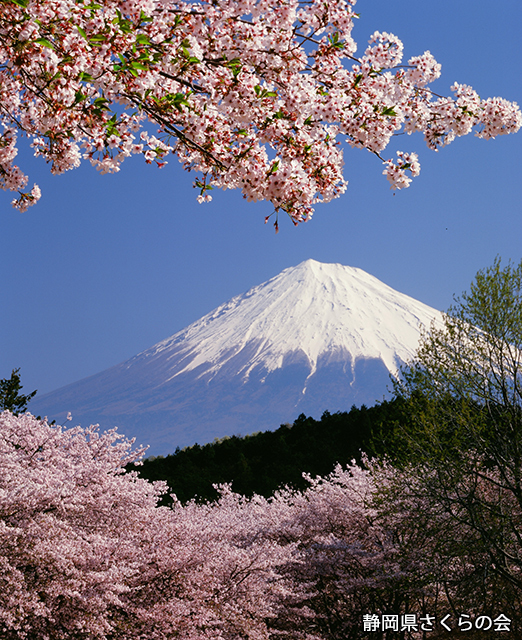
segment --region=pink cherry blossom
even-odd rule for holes
[[[72,638],[108,640],[115,638],[165,640],[176,637],[186,640],[241,638],[267,638],[267,621],[277,615],[283,595],[293,588],[290,579],[282,575],[281,567],[296,560],[296,544],[279,544],[261,528],[270,526],[270,517],[262,501],[249,502],[224,488],[219,502],[209,505],[174,503],[172,507],[159,507],[158,500],[166,491],[165,483],[149,483],[123,467],[140,459],[145,449],[132,450],[132,443],[112,430],[101,435],[96,427],[64,429],[26,414],[16,417],[6,411],[0,414],[0,560],[2,587],[0,594],[0,636],[7,639],[64,640]]]
[[[405,69],[401,64],[403,45],[395,35],[375,31],[361,60],[354,57],[356,45],[352,37],[355,0],[314,0],[304,4],[296,0],[230,0],[223,2],[156,0],[100,0],[96,5],[83,0],[24,0],[3,3],[0,21],[0,119],[5,129],[0,142],[0,187],[20,193],[14,205],[23,210],[38,200],[38,191],[24,192],[28,177],[13,164],[16,153],[16,130],[29,137],[35,150],[57,174],[75,168],[86,158],[102,173],[115,173],[128,155],[142,153],[146,162],[164,166],[168,155],[176,155],[186,169],[198,172],[197,183],[219,188],[239,188],[248,201],[267,200],[299,222],[311,219],[314,204],[338,198],[346,189],[341,141],[372,151],[386,164],[384,172],[396,190],[409,186],[416,165],[407,162],[397,165],[380,156],[395,133],[422,131],[429,147],[436,149],[473,130],[484,139],[518,131],[522,122],[519,106],[499,98],[482,100],[466,86],[454,85],[455,97],[437,97],[426,87],[440,75],[440,66],[429,52],[410,58]]]
[[[498,582],[499,571],[486,572],[492,561],[473,525],[464,527],[461,514],[469,495],[494,509],[478,512],[486,527],[497,526],[498,514],[510,513],[513,534],[503,539],[513,581],[518,581],[519,505],[506,485],[506,473],[493,469],[465,477],[438,497],[428,491],[438,475],[434,469],[415,470],[414,464],[398,470],[385,461],[378,464],[363,457],[363,467],[353,463],[343,468],[339,464],[328,477],[306,477],[309,485],[303,492],[282,487],[272,498],[240,496],[227,485],[219,486],[219,499],[213,503],[181,502],[171,495],[171,506],[160,505],[168,490],[164,482],[149,483],[127,468],[140,460],[145,448],[133,449],[133,443],[112,430],[101,434],[96,426],[65,428],[26,414],[15,416],[7,411],[0,413],[0,637],[9,640],[146,640],[276,640],[345,640],[361,638],[362,615],[446,613],[454,606],[474,612],[477,587],[488,601],[484,606],[516,609],[516,594],[508,603],[509,582]],[[410,637],[420,640],[424,633],[419,629]]]

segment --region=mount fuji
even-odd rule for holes
[[[61,422],[70,410],[75,424],[99,423],[102,429],[118,426],[119,431],[143,444],[150,444],[149,455],[170,454],[177,448],[211,441],[216,437],[278,428],[281,423],[291,422],[301,413],[318,417],[325,411],[349,410],[352,405],[372,405],[386,396],[391,374],[396,375],[399,366],[413,356],[418,345],[421,325],[427,328],[441,320],[440,312],[391,288],[361,269],[307,260],[223,304],[184,329],[121,364],[32,400],[30,411]]]

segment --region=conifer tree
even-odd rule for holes
[[[12,369],[11,378],[0,379],[0,409],[10,411],[15,415],[25,412],[29,401],[37,394],[37,389],[27,395],[20,394],[22,387],[19,373],[20,369]]]

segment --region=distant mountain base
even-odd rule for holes
[[[302,413],[319,418],[325,410],[346,411],[353,405],[370,405],[389,396],[390,376],[385,364],[377,359],[360,359],[354,363],[335,361],[319,365],[317,371],[309,377],[310,369],[302,364],[290,364],[270,373],[265,370],[252,370],[247,382],[221,371],[211,380],[194,377],[193,372],[184,373],[156,389],[147,384],[146,377],[140,387],[134,380],[118,387],[125,389],[125,395],[119,394],[107,384],[103,391],[103,379],[93,388],[92,377],[64,388],[59,406],[54,398],[49,397],[33,403],[31,410],[63,423],[68,411],[72,413],[74,424],[100,424],[102,430],[117,426],[119,431],[128,437],[135,437],[138,444],[150,445],[147,455],[165,455],[195,443],[204,444],[228,435],[246,435],[260,431],[272,430],[284,423],[291,423]],[[111,369],[105,373],[110,380],[117,380],[119,376]],[[129,388],[134,390],[130,395],[126,393]],[[92,410],[93,405],[100,408]]]

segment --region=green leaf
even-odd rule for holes
[[[258,98],[262,99],[266,97],[275,97],[277,96],[277,92],[273,91],[269,91],[266,89],[262,89],[261,85],[257,85],[253,88]]]
[[[141,70],[147,70],[149,67],[137,61],[132,61],[129,66],[134,69]]]
[[[233,74],[234,78],[237,78],[242,69],[242,64],[239,58],[234,58],[228,61],[225,58],[225,63],[224,61],[225,66],[231,69]]]
[[[143,11],[140,11],[140,19],[139,17],[140,24],[142,23],[146,23],[153,22],[153,18],[152,17],[148,17]]]
[[[131,21],[124,17],[121,12],[117,8],[116,12],[118,16],[112,20],[112,23],[118,26],[123,33],[129,33],[133,30],[133,26]]]
[[[11,0],[13,3],[21,7],[25,8],[28,6],[29,0]]]
[[[345,47],[345,43],[339,38],[339,34],[340,33],[336,32],[334,33],[328,37],[328,40],[331,46],[338,49],[342,49]]]
[[[279,167],[280,161],[278,160],[276,160],[272,165],[269,171],[268,170],[268,175],[272,175],[272,174],[276,173]]]
[[[88,38],[87,34],[83,28],[79,26],[76,25],[76,27],[81,36],[85,39],[88,40]]]
[[[95,99],[93,103],[94,111],[97,115],[102,115],[100,114],[104,111],[110,111],[110,108],[108,106],[108,101],[106,98],[100,97]]]
[[[40,38],[34,41],[34,42],[41,45],[54,50],[55,49],[55,45],[45,38]]]
[[[393,107],[389,107],[382,110],[381,115],[388,116],[396,116],[397,114],[395,111]]]
[[[153,96],[153,100],[160,106],[168,105],[177,109],[178,111],[182,111],[182,105],[190,109],[190,104],[187,99],[190,96],[192,92],[188,92],[187,94],[181,93],[172,94],[168,94],[159,99],[154,97]]]
[[[76,92],[75,97],[75,104],[76,104],[85,100],[87,95],[83,94],[80,90]]]
[[[121,137],[121,135],[119,131],[118,131],[116,127],[117,123],[117,116],[115,113],[111,118],[111,119],[107,121],[106,126],[106,132],[108,136],[113,135],[117,135],[115,136]]]

